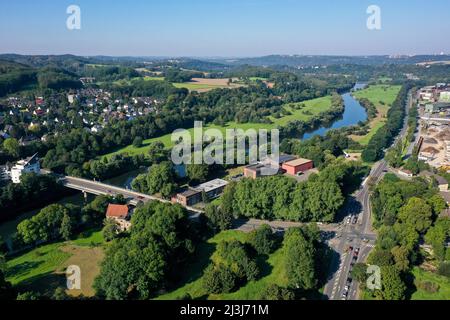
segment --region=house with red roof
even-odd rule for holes
[[[120,231],[126,231],[131,227],[130,216],[130,210],[128,206],[127,205],[109,204],[106,213],[106,218],[108,219],[112,219],[118,224]]]

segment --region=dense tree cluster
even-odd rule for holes
[[[255,260],[251,255],[247,247],[236,239],[232,241],[223,241],[218,244],[213,260],[214,262],[207,267],[202,278],[202,285],[205,291],[209,294],[216,293],[227,293],[244,284],[248,281],[256,280],[260,272],[259,268]]]
[[[312,174],[308,181],[298,183],[293,179],[283,176],[268,177],[257,179],[243,179],[235,185],[227,187],[234,196],[228,198],[226,205],[231,201],[234,214],[238,216],[271,220],[276,219],[294,221],[322,221],[329,222],[333,221],[336,213],[341,207],[344,202],[344,192],[353,184],[357,184],[363,174],[361,168],[358,164],[338,160],[331,164],[318,175]]]
[[[387,123],[375,133],[362,153],[362,159],[365,161],[372,162],[380,159],[384,154],[384,149],[390,145],[403,126],[405,113],[405,106],[407,99],[408,92],[412,86],[410,83],[406,83],[402,88],[387,114]]]
[[[26,245],[33,245],[59,239],[63,239],[68,240],[71,236],[76,222],[75,217],[79,208],[71,208],[72,210],[65,206],[57,204],[52,204],[42,210],[31,218],[23,220],[17,227],[17,236],[22,243]]]
[[[163,197],[167,198],[171,196],[176,189],[175,176],[172,163],[167,161],[157,164],[153,164],[149,169],[148,173],[142,174],[135,178],[132,183],[132,188],[136,191],[149,194],[153,194],[160,193]]]
[[[151,202],[136,209],[132,217],[132,228],[128,237],[117,239],[109,246],[104,259],[101,264],[101,271],[94,284],[98,296],[110,299],[123,299],[134,298],[147,299],[153,295],[175,274],[175,270],[179,270],[180,266],[194,249],[192,238],[193,234],[187,213],[181,206],[155,202]]]
[[[85,162],[80,170],[79,168],[72,166],[66,169],[67,174],[74,176],[77,176],[90,178],[94,178],[98,180],[102,180],[118,176],[122,174],[149,164],[149,160],[144,155],[140,154],[132,156],[129,156],[125,154],[116,154],[109,158],[105,157],[99,160],[90,160],[89,162]]]
[[[302,290],[302,291],[315,289],[318,283],[318,272],[317,265],[318,257],[317,244],[319,241],[319,230],[315,227],[306,227],[302,228],[292,228],[287,231],[284,237],[283,244],[284,259],[283,261],[285,268],[287,279],[288,277],[289,287]]]
[[[411,267],[419,261],[418,248],[420,239],[426,234],[426,239],[436,247],[438,256],[442,257],[442,247],[446,231],[442,234],[441,220],[434,222],[436,218],[447,205],[437,192],[433,185],[424,180],[417,178],[410,181],[404,181],[388,173],[375,189],[372,196],[372,207],[375,220],[374,224],[378,229],[378,238],[374,249],[368,259],[368,263],[381,267],[382,288],[373,293],[376,297],[388,300],[398,300],[407,298],[408,278]]]
[[[19,184],[9,183],[0,189],[0,222],[14,218],[18,213],[45,205],[62,197],[66,192],[63,187],[56,182],[55,178],[45,175],[37,175],[33,173],[21,175],[21,181]]]

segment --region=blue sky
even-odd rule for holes
[[[257,56],[269,54],[341,54],[356,55],[379,54],[414,54],[450,52],[450,42],[447,38],[450,33],[450,1],[446,0],[239,0],[129,0],[125,1],[89,0],[0,0],[0,53],[42,54],[59,54],[70,53],[80,55],[185,56]],[[371,31],[366,28],[367,8],[371,3],[381,7],[382,30]],[[67,8],[71,3],[81,7],[81,30],[70,31],[66,28]]]

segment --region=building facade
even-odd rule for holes
[[[40,172],[40,165],[39,160],[37,156],[37,154],[34,155],[28,158],[18,161],[15,166],[12,167],[11,172],[11,176],[12,182],[17,184],[20,183],[20,179],[22,174],[25,173],[34,173],[39,174]]]

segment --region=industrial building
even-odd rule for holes
[[[183,192],[178,194],[172,198],[172,202],[179,203],[185,206],[192,206],[203,201],[203,193],[205,193],[208,199],[212,199],[216,198],[221,195],[223,191],[228,183],[227,181],[220,179],[216,179],[206,182],[195,187],[190,188]]]
[[[286,171],[287,174],[295,176],[296,175],[300,173],[303,173],[314,168],[314,165],[312,160],[301,158],[300,158],[286,162],[282,164],[282,169]]]

